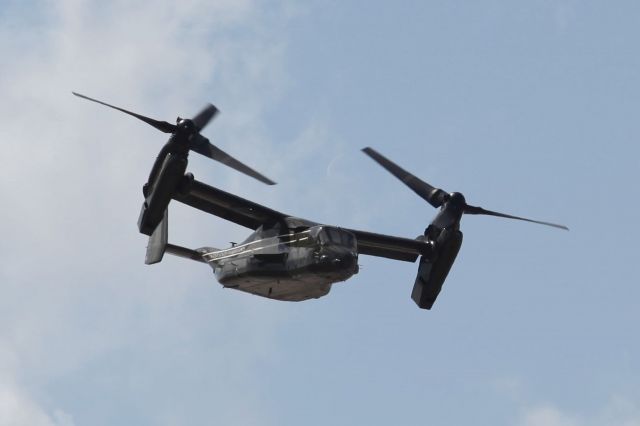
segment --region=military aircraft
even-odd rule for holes
[[[431,309],[461,246],[462,234],[459,229],[462,214],[483,214],[527,221],[567,229],[563,226],[499,213],[468,205],[461,193],[447,193],[422,181],[369,147],[363,151],[440,211],[423,234],[414,239],[387,235],[327,225],[285,214],[198,181],[186,171],[189,151],[193,151],[218,161],[267,184],[274,182],[235,159],[210,143],[200,132],[217,113],[217,108],[209,104],[191,120],[178,117],[176,125],[152,119],[74,92],[77,96],[123,112],[171,135],[157,157],[143,191],[145,198],[138,222],[140,232],[149,236],[145,264],[159,263],[166,253],[210,264],[218,281],[225,287],[277,300],[300,301],[321,297],[329,293],[332,284],[346,280],[359,272],[358,259],[359,254],[412,262],[420,258],[418,272],[411,296],[420,308]],[[168,243],[168,205],[172,199],[253,230],[246,240],[225,249],[206,247],[191,249]]]

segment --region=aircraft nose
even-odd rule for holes
[[[335,258],[334,262],[339,264],[344,268],[350,268],[357,264],[357,256],[356,252],[346,251]]]

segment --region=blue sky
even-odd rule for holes
[[[640,7],[634,2],[605,3],[571,0],[520,2],[305,2],[217,1],[95,2],[67,1],[0,2],[0,52],[6,60],[0,78],[1,137],[6,159],[0,171],[3,198],[0,290],[0,425],[206,424],[289,425],[354,424],[640,425],[637,259],[640,81]],[[410,237],[419,236],[436,212],[358,150],[370,145],[427,181],[448,191],[462,191],[472,205],[569,225],[571,232],[487,217],[464,217],[462,227],[466,241],[433,311],[418,310],[409,297],[417,265],[361,256],[361,272],[320,300],[295,304],[271,301],[220,288],[209,268],[172,257],[151,268],[143,264],[146,241],[135,228],[143,183],[164,136],[130,118],[71,97],[72,89],[167,121],[196,112],[206,101],[215,103],[223,113],[204,131],[215,143],[280,183],[272,188],[193,155],[190,168],[197,178],[284,212],[328,223]],[[249,231],[173,204],[169,234],[175,243],[196,247],[242,240]]]

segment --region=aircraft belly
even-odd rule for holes
[[[345,271],[337,271],[320,274],[307,272],[299,273],[288,271],[265,273],[265,271],[247,271],[219,278],[219,282],[226,288],[230,288],[273,299],[287,301],[301,301],[319,298],[328,294],[333,283],[346,280],[353,274]]]
[[[240,251],[240,248],[233,248],[239,252],[226,257],[219,256],[210,263],[214,270],[218,281],[225,287],[273,299],[287,301],[300,301],[322,297],[329,293],[332,283],[346,280],[358,272],[357,253],[341,247],[321,247],[314,253],[315,246],[306,248],[292,247],[285,251],[276,246],[277,250],[270,246],[271,252],[261,248],[248,254],[248,250]]]

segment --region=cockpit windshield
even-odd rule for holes
[[[321,242],[337,244],[348,247],[355,247],[355,237],[350,232],[337,228],[327,227],[323,227],[322,231],[319,235]]]

